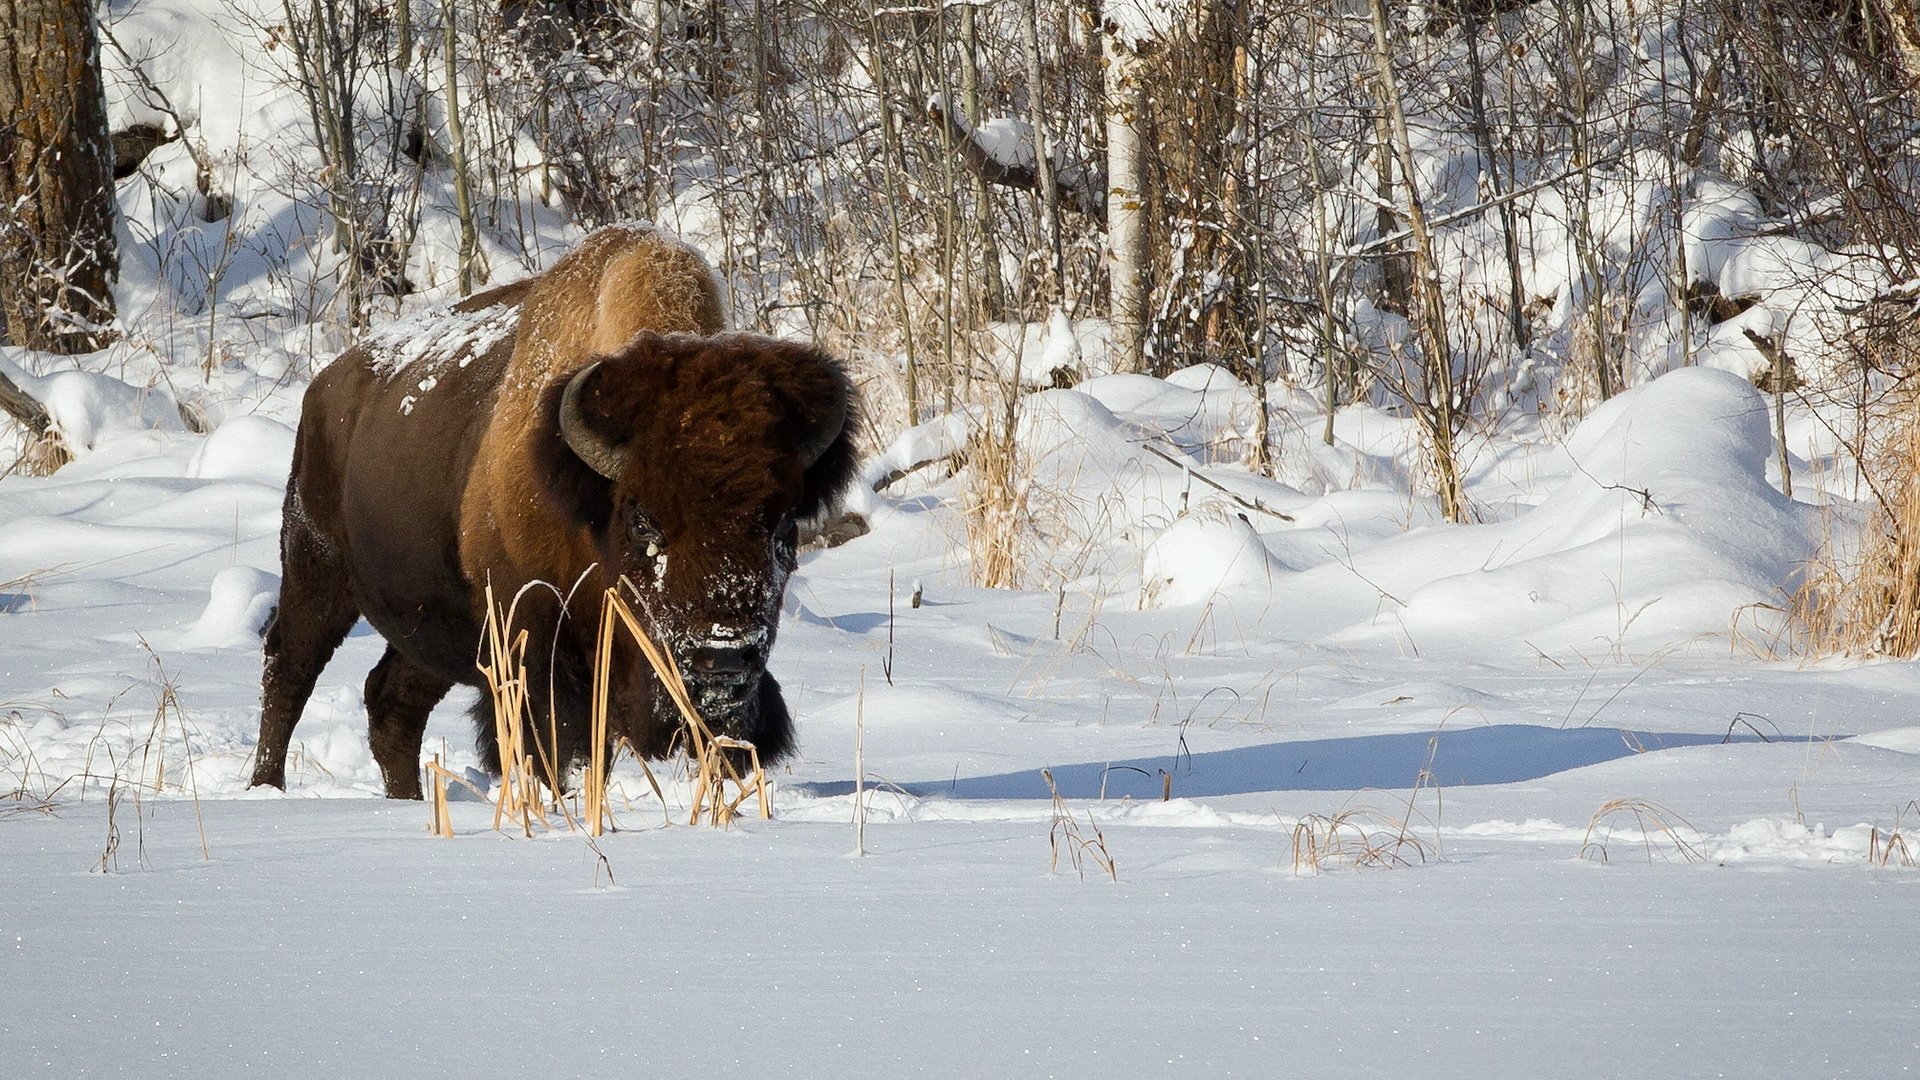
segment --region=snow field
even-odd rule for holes
[[[630,765],[615,776],[622,831],[599,841],[607,862],[564,832],[524,842],[492,834],[488,806],[457,800],[455,841],[428,838],[423,807],[385,804],[365,740],[359,685],[381,645],[364,627],[343,646],[297,730],[290,795],[243,790],[257,715],[258,626],[275,581],[279,488],[291,442],[278,421],[235,416],[210,432],[122,431],[53,477],[0,485],[4,557],[7,720],[0,730],[10,788],[52,796],[52,814],[16,809],[1,822],[16,972],[35,987],[0,1023],[10,1075],[401,1075],[475,1054],[475,1034],[512,1024],[518,1055],[487,1052],[481,1074],[540,1060],[571,1076],[719,1064],[769,1074],[1272,1076],[1278,1068],[1348,1076],[1898,1075],[1915,1061],[1912,941],[1892,929],[1920,878],[1881,851],[1919,819],[1920,743],[1909,664],[1779,663],[1728,630],[1732,609],[1777,600],[1808,544],[1808,509],[1768,486],[1762,403],[1740,379],[1703,369],[1672,374],[1599,410],[1567,440],[1491,447],[1480,491],[1508,491],[1522,472],[1540,494],[1482,526],[1406,525],[1408,498],[1387,480],[1320,492],[1254,477],[1207,451],[1237,430],[1244,392],[1202,370],[1162,381],[1122,376],[1028,398],[1020,425],[1035,484],[1120,509],[1035,559],[1059,585],[1019,592],[971,588],[956,549],[955,480],[930,467],[868,502],[873,533],[802,562],[773,662],[800,720],[801,757],[779,776],[774,822],[671,829]],[[1059,819],[1038,770],[1050,768],[1078,834],[1101,837],[1119,878],[1048,869]],[[1391,478],[1405,432],[1363,412],[1340,418],[1338,452]],[[460,699],[434,717],[428,746],[481,781]],[[850,859],[855,713],[865,723],[870,855]],[[897,466],[950,450],[964,429],[915,431],[882,459]],[[1402,867],[1353,869],[1355,852],[1398,836]],[[1295,872],[1302,827],[1330,846],[1319,876]],[[1249,512],[1197,476],[1294,519]],[[115,873],[94,873],[116,828]]]

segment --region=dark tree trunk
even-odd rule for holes
[[[0,0],[0,204],[6,208],[0,223],[0,307],[6,341],[31,348],[66,353],[93,351],[110,341],[114,307],[110,286],[117,273],[112,149],[107,131],[97,36],[89,0]]]

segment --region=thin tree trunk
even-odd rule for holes
[[[1593,41],[1589,26],[1587,0],[1562,0],[1562,23],[1566,32],[1571,101],[1571,164],[1575,171],[1573,243],[1585,283],[1585,310],[1592,351],[1592,361],[1601,401],[1608,400],[1622,388],[1607,311],[1606,266],[1593,225],[1593,193],[1591,136],[1592,88],[1589,81],[1593,60]]]
[[[1251,468],[1259,475],[1272,476],[1274,467],[1270,435],[1270,408],[1266,372],[1267,309],[1264,245],[1261,239],[1259,189],[1261,178],[1259,141],[1243,137],[1229,143],[1230,157],[1225,204],[1227,215],[1227,241],[1247,252],[1243,265],[1247,279],[1258,292],[1253,303],[1254,323],[1239,335],[1238,345],[1245,360],[1255,407]],[[1235,131],[1247,133],[1259,130],[1260,111],[1252,83],[1253,32],[1247,3],[1236,4],[1232,105]]]
[[[1105,123],[1108,170],[1107,225],[1108,237],[1109,309],[1114,369],[1123,372],[1145,371],[1146,273],[1147,237],[1144,211],[1147,179],[1141,130],[1144,108],[1137,43],[1125,41],[1117,32],[1105,33]]]
[[[478,246],[470,184],[467,149],[461,117],[456,53],[457,39],[456,8],[450,3],[445,12],[444,45],[444,67],[448,133],[453,164],[456,210],[460,226],[460,240],[458,254],[458,285],[463,296],[472,292],[478,267]]]
[[[907,416],[906,426],[911,427],[921,422],[915,336],[906,288],[905,252],[900,215],[899,178],[890,174],[886,186],[886,205],[892,268],[892,281],[903,340],[905,393]],[[901,142],[893,106],[892,76],[885,57],[886,40],[879,27],[879,7],[870,3],[868,11],[878,96],[883,153],[891,168],[902,162]]]
[[[1059,202],[1054,177],[1045,111],[1038,33],[1038,16],[1036,0],[1021,0],[1020,15],[1022,43],[1028,86],[1030,113],[1037,184],[1041,201],[1041,228],[1050,248],[1050,279],[1047,284],[1047,301],[1064,309],[1064,253],[1059,223]]]
[[[334,228],[334,249],[342,255],[344,286],[347,296],[349,327],[357,330],[365,325],[367,289],[363,264],[366,230],[353,179],[358,176],[356,138],[353,125],[351,60],[339,31],[340,13],[334,0],[309,0],[304,17],[295,13],[293,0],[282,0],[287,38],[302,95],[306,101],[322,160],[330,213]]]
[[[1438,269],[1411,149],[1411,141],[1392,58],[1386,0],[1370,0],[1380,103],[1407,197],[1407,217],[1414,248],[1414,283],[1418,310],[1415,322],[1424,361],[1425,384],[1410,396],[1414,413],[1427,435],[1439,501],[1445,520],[1458,523],[1468,521],[1468,508],[1454,444],[1458,421],[1454,399],[1455,388]]]
[[[1392,207],[1395,185],[1395,160],[1389,123],[1384,113],[1374,116],[1376,177],[1379,202],[1376,213],[1376,227],[1382,240],[1400,231],[1398,216]],[[1410,314],[1413,309],[1412,286],[1406,254],[1390,245],[1381,249],[1381,307],[1401,315]]]
[[[1318,64],[1305,64],[1309,98],[1307,128],[1304,149],[1312,179],[1311,196],[1313,202],[1314,278],[1320,317],[1320,344],[1324,378],[1324,409],[1323,442],[1330,447],[1335,441],[1335,418],[1339,394],[1339,358],[1337,346],[1338,313],[1335,308],[1331,251],[1331,230],[1327,212],[1328,184],[1320,157],[1321,149],[1318,133],[1322,125],[1323,107]],[[1309,48],[1317,47],[1322,34],[1319,12],[1309,7]]]
[[[1462,4],[1470,75],[1468,94],[1473,132],[1493,197],[1497,204],[1508,276],[1508,319],[1514,347],[1524,354],[1531,346],[1531,331],[1525,311],[1525,292],[1522,280],[1516,208],[1512,200],[1503,198],[1506,189],[1486,107],[1486,76],[1479,49],[1480,17],[1473,3]]]
[[[1004,318],[1008,307],[1006,289],[1001,275],[1000,256],[994,225],[994,205],[990,186],[977,171],[972,176],[978,210],[976,215],[981,244],[981,261],[986,316],[990,319]],[[977,54],[979,43],[975,5],[969,4],[961,7],[961,83],[963,100],[967,115],[974,122],[980,117],[979,75]]]

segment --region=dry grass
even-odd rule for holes
[[[0,614],[31,608],[36,602],[33,590],[45,578],[68,568],[67,563],[55,566],[35,569],[5,581],[0,581]]]
[[[608,797],[610,771],[620,751],[633,752],[626,740],[611,740],[609,716],[615,640],[622,630],[632,638],[668,693],[684,723],[694,786],[689,825],[705,820],[722,827],[730,823],[748,799],[755,799],[761,818],[771,818],[771,789],[753,743],[714,733],[693,704],[674,659],[651,638],[617,588],[607,590],[603,600],[594,667],[588,753],[572,807],[560,794],[566,790],[557,753],[558,734],[551,710],[544,740],[533,722],[525,657],[529,634],[512,632],[516,602],[502,609],[489,588],[484,662],[479,666],[487,684],[501,766],[501,779],[495,795],[494,829],[514,820],[524,836],[556,827],[548,815],[559,814],[569,831],[583,832],[590,840],[617,826]],[[446,782],[467,783],[436,760],[428,766],[431,810],[430,830],[441,837],[454,835],[445,804]],[[645,760],[633,755],[657,798],[666,806],[665,792]],[[743,757],[750,765],[744,772],[735,763]],[[611,880],[611,869],[599,858]]]
[[[1346,808],[1331,816],[1310,815],[1296,823],[1291,833],[1293,873],[1318,875],[1333,868],[1387,869],[1427,862],[1431,853],[1427,844],[1410,831],[1412,812],[1410,801],[1407,814],[1397,817],[1367,806]]]
[[[1049,872],[1056,873],[1062,850],[1066,854],[1079,879],[1084,882],[1089,865],[1117,883],[1117,864],[1105,843],[1103,834],[1089,812],[1086,827],[1091,830],[1091,838],[1082,832],[1078,823],[1058,791],[1050,769],[1042,769],[1042,776],[1050,791],[1052,802],[1052,819],[1049,836],[1050,853]]]
[[[550,827],[542,805],[533,753],[527,748],[525,734],[531,725],[525,655],[528,635],[525,630],[510,636],[518,595],[512,607],[503,609],[496,603],[490,584],[486,588],[488,615],[484,638],[487,660],[479,669],[486,680],[501,770],[500,782],[496,791],[493,827],[497,832],[506,820],[518,821],[524,836],[532,837],[536,819],[543,828]],[[443,822],[445,771],[436,760],[430,768],[436,788],[433,830],[436,835],[452,836],[451,822]],[[557,793],[562,789],[553,755],[540,750],[546,763],[545,778],[548,793]]]
[[[49,476],[74,459],[74,455],[57,430],[51,428],[43,434],[26,436],[22,446],[13,463],[7,468],[6,473],[18,473],[25,476],[36,477]]]
[[[1025,537],[1032,531],[1028,495],[1031,477],[1025,474],[1010,418],[1006,430],[997,430],[992,423],[982,424],[969,440],[962,514],[967,534],[966,543],[973,579],[985,588],[1018,588],[1023,580]]]
[[[755,799],[761,818],[771,818],[771,789],[753,743],[714,733],[693,704],[674,659],[651,638],[617,588],[607,590],[603,600],[594,667],[588,752],[573,806],[561,795],[566,790],[557,753],[558,733],[551,709],[544,740],[533,722],[525,657],[529,634],[512,632],[516,603],[503,609],[489,589],[484,662],[479,667],[487,683],[502,777],[495,796],[494,829],[514,820],[524,836],[555,827],[548,814],[559,814],[569,831],[582,831],[590,840],[617,826],[608,797],[610,771],[620,752],[633,753],[627,741],[611,739],[609,715],[615,641],[622,630],[632,638],[668,693],[684,723],[694,787],[689,825],[705,819],[720,827],[729,824],[749,799]],[[465,782],[435,761],[428,766],[432,812],[430,828],[436,835],[453,836],[445,805],[446,781]],[[666,806],[665,792],[645,760],[633,755],[657,798]],[[741,758],[750,765],[744,772],[735,763]]]
[[[1873,865],[1881,867],[1897,867],[1911,869],[1918,864],[1904,833],[1911,830],[1907,824],[1908,815],[1920,816],[1920,801],[1912,801],[1896,812],[1894,824],[1884,829],[1876,822],[1870,835],[1869,862]]]
[[[442,766],[440,755],[436,754],[428,767],[430,781],[428,798],[431,814],[429,830],[434,836],[450,838],[455,835],[450,815],[447,794],[447,781],[454,776]]]
[[[856,701],[854,765],[854,810],[853,817],[855,836],[854,856],[865,857],[864,835],[867,812],[865,789],[864,746],[864,680],[865,670],[863,666],[860,670]]]
[[[197,787],[195,759],[190,740],[191,724],[179,698],[178,684],[144,637],[137,637],[138,644],[151,660],[158,686],[154,711],[145,738],[136,746],[129,746],[125,757],[116,756],[111,745],[105,745],[110,771],[107,780],[108,840],[98,869],[104,872],[116,868],[119,837],[117,814],[122,799],[130,793],[133,797],[137,855],[141,867],[147,865],[144,843],[144,821],[148,814],[143,801],[144,793],[164,794],[169,781],[167,751],[170,734],[177,730],[181,748],[180,777],[173,780],[175,789],[187,793],[192,803],[203,859],[212,858]],[[137,775],[133,770],[136,752],[139,760]],[[91,765],[82,772],[91,776]]]
[[[106,835],[100,860],[95,867],[95,871],[105,874],[118,870],[118,854],[121,838],[118,822],[118,812],[124,791],[118,781],[119,770],[116,766],[106,794]],[[141,864],[145,864],[143,834],[139,847]],[[142,819],[136,809],[135,817],[136,823]]]
[[[57,805],[50,796],[30,793],[21,788],[12,792],[0,793],[0,822],[12,817],[36,814],[52,816],[56,813]]]
[[[1406,867],[1443,858],[1440,823],[1443,812],[1442,790],[1433,769],[1441,735],[1437,732],[1429,738],[1427,755],[1397,816],[1368,805],[1346,806],[1332,816],[1310,815],[1296,823],[1291,832],[1292,859],[1294,874],[1318,874],[1332,868],[1379,869]],[[1417,808],[1422,792],[1430,792],[1434,801],[1431,815]],[[1431,845],[1414,833],[1416,817],[1421,825],[1432,830]]]
[[[212,858],[197,786],[196,758],[191,745],[192,726],[179,696],[179,685],[145,638],[136,636],[140,649],[149,656],[157,686],[155,707],[143,738],[130,723],[124,745],[106,733],[108,718],[102,717],[101,728],[89,742],[81,768],[71,779],[79,779],[79,799],[85,799],[89,783],[103,783],[106,802],[106,834],[101,857],[93,868],[102,874],[117,871],[122,840],[120,811],[130,795],[137,862],[143,868],[148,866],[143,825],[151,813],[144,801],[145,794],[165,794],[170,786],[190,797],[203,859]],[[11,756],[21,764],[18,787],[0,798],[16,805],[0,810],[0,818],[21,813],[54,813],[57,809],[56,797],[69,781],[52,788],[46,787],[46,778],[24,737],[15,735],[16,748]],[[177,772],[170,772],[169,743],[177,735],[180,747]],[[43,788],[37,792],[31,790],[30,778],[38,770]],[[106,759],[105,769],[96,769],[96,753]]]
[[[20,728],[22,717],[18,710],[11,710],[0,722],[0,768],[4,768],[10,779],[0,786],[0,820],[23,814],[51,814],[57,809],[56,796],[65,783],[52,785],[36,755],[31,741]]]
[[[1828,536],[1795,597],[1794,614],[1804,631],[1807,648],[1816,654],[1878,654],[1908,658],[1920,653],[1920,388],[1901,388],[1887,394],[1874,408],[1875,416],[1861,428],[1879,433],[1870,444],[1848,446],[1873,497],[1873,512],[1858,550],[1849,552],[1829,523]]]
[[[56,797],[65,784],[51,785],[34,752],[31,741],[18,728],[20,714],[16,710],[0,721],[0,764],[5,765],[12,776],[11,784],[0,788],[0,822],[12,817],[34,814],[53,815],[57,809]],[[33,780],[36,774],[40,777],[37,788]]]
[[[1606,863],[1611,861],[1610,843],[1618,837],[1640,846],[1648,862],[1665,861],[1697,862],[1705,858],[1697,846],[1701,834],[1685,818],[1662,806],[1643,799],[1623,798],[1605,802],[1592,815],[1579,852],[1579,858]]]

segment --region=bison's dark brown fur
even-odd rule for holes
[[[386,638],[387,650],[365,683],[371,746],[390,797],[418,798],[421,739],[429,712],[455,683],[481,685],[476,662],[488,584],[503,603],[518,597],[514,625],[531,633],[527,654],[535,736],[545,745],[551,706],[562,763],[585,757],[591,661],[603,589],[625,576],[651,633],[674,653],[703,712],[721,731],[753,741],[767,761],[792,748],[791,719],[766,664],[794,551],[795,522],[821,513],[853,477],[852,390],[838,362],[810,347],[721,330],[718,286],[695,252],[647,228],[602,229],[542,276],[480,295],[345,352],[316,378],[304,402],[283,520],[281,604],[267,632],[261,728],[253,783],[284,787],[288,741],[322,667],[361,615]],[[651,757],[667,752],[679,732],[677,716],[639,653],[624,641],[616,653],[611,731]],[[499,768],[491,719],[476,717],[487,764]]]

